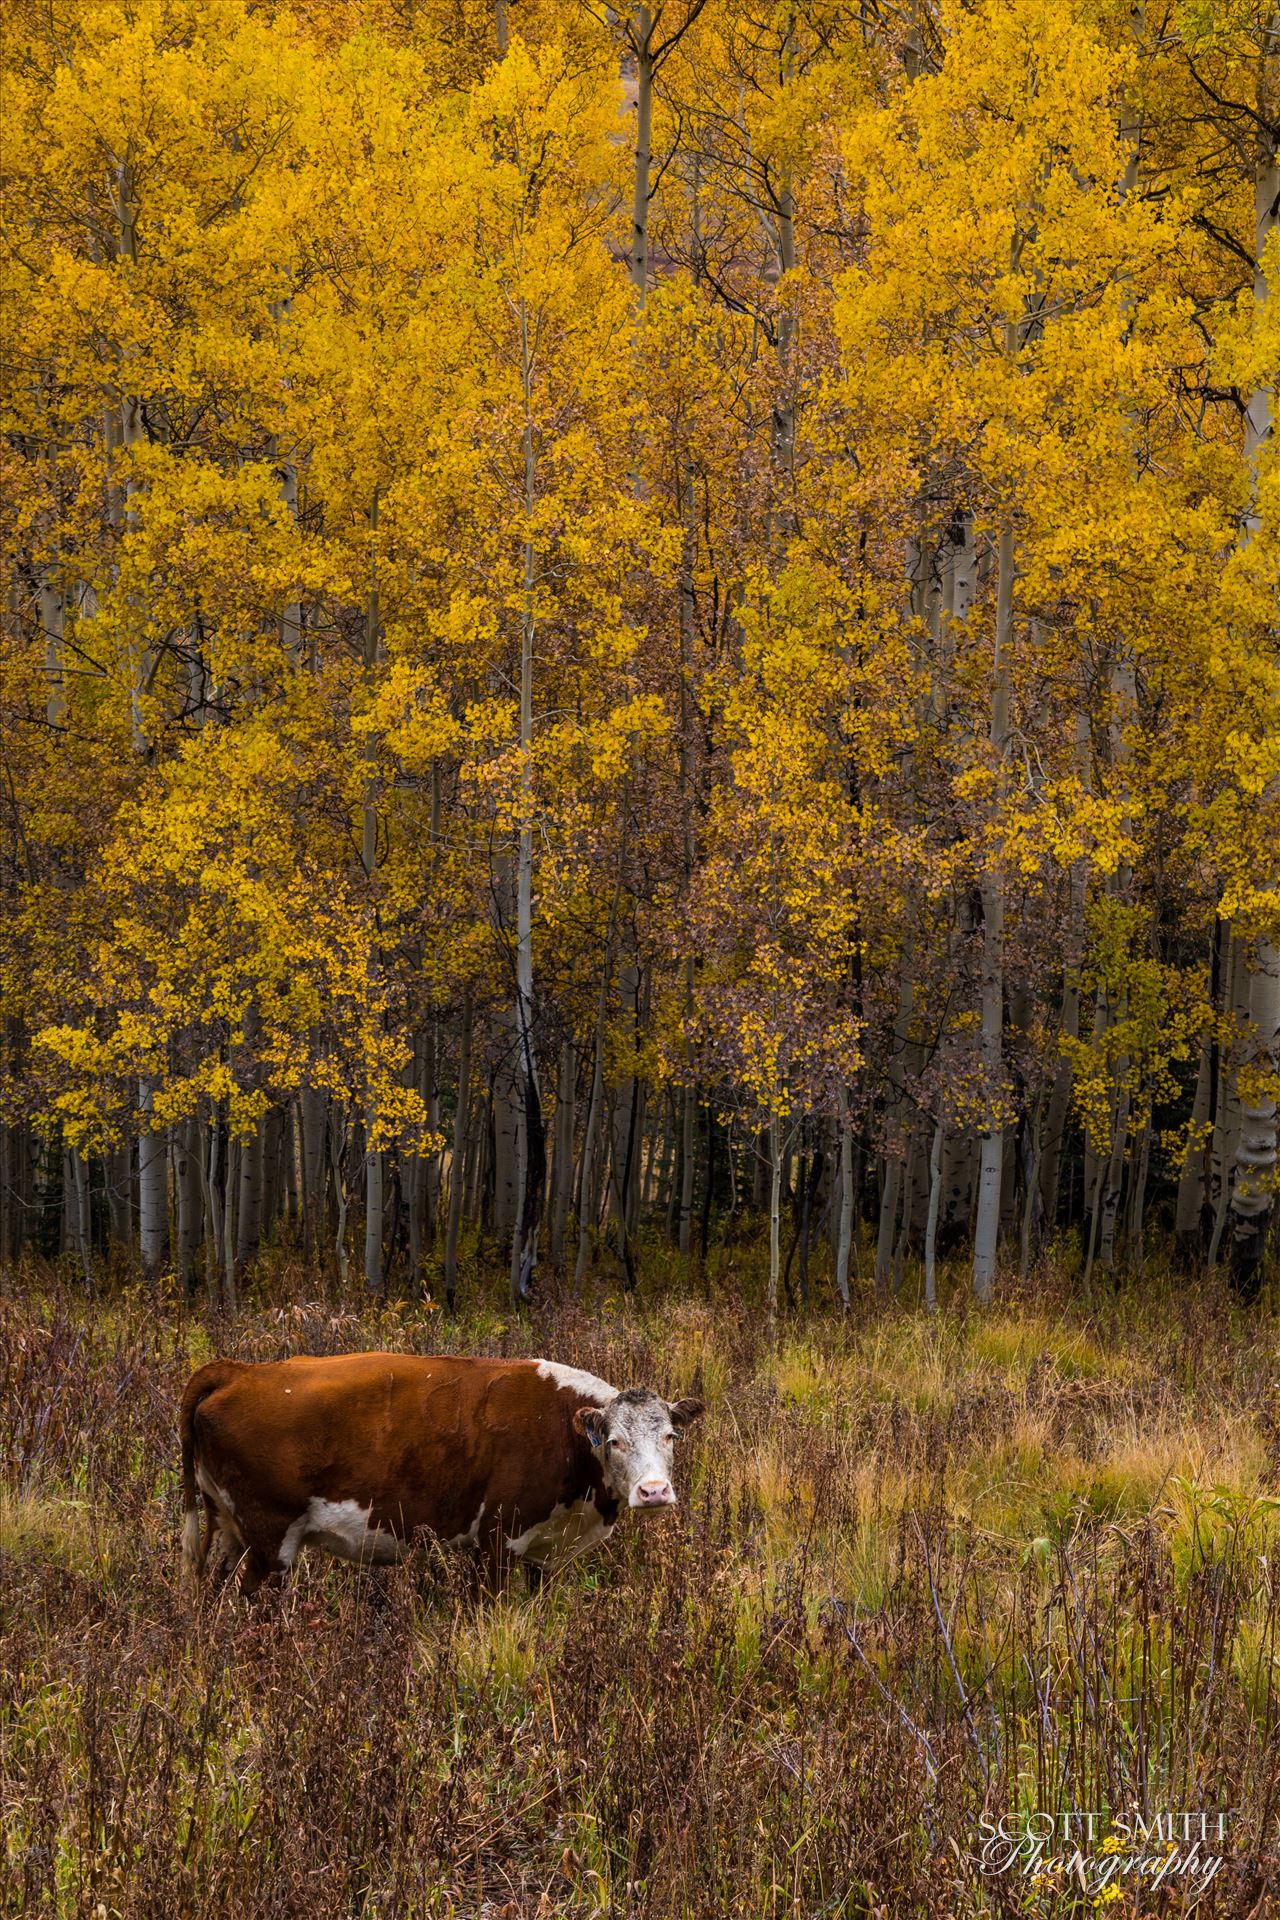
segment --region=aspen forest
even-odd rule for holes
[[[1280,1912],[1280,556],[1280,5],[1245,0],[6,0],[0,45],[0,1920],[1273,1920]]]
[[[939,1259],[964,1266],[978,1298],[1057,1251],[1082,1273],[1139,1268],[1154,1241],[1255,1291],[1265,1273],[1276,1169],[1280,480],[1270,426],[1279,351],[1280,16],[1260,3],[774,6],[691,0],[620,10],[569,0],[270,8],[217,0],[97,8],[17,3],[5,31],[4,465],[2,1252],[70,1259],[89,1288],[108,1258],[233,1300],[264,1248],[288,1239],[366,1289],[456,1297],[461,1248],[502,1260],[512,1298],[605,1264],[632,1290],[654,1245],[697,1259],[728,1234],[768,1235],[768,1312],[814,1290],[936,1293]]]

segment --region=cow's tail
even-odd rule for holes
[[[193,1581],[198,1580],[204,1570],[208,1539],[201,1545],[197,1485],[195,1473],[195,1415],[202,1400],[229,1379],[237,1369],[237,1362],[215,1361],[197,1371],[187,1385],[180,1408],[179,1425],[184,1516],[182,1534],[182,1562],[184,1571]]]

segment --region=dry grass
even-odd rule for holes
[[[232,1327],[127,1295],[88,1309],[50,1282],[0,1301],[0,1890],[5,1912],[67,1916],[537,1916],[973,1916],[1089,1912],[1075,1895],[1021,1878],[983,1879],[973,1858],[984,1813],[1164,1805],[1235,1809],[1228,1865],[1198,1912],[1260,1918],[1279,1909],[1280,1412],[1275,1324],[1243,1324],[1222,1299],[1117,1301],[1087,1323],[1033,1301],[988,1315],[817,1317],[770,1339],[757,1314],[727,1300],[541,1305],[528,1326],[485,1304],[460,1321],[401,1305],[357,1314],[286,1275]],[[711,1411],[684,1453],[679,1519],[627,1531],[530,1600],[520,1588],[478,1607],[458,1574],[430,1553],[378,1574],[306,1559],[288,1592],[255,1609],[208,1592],[194,1608],[178,1577],[175,1405],[189,1368],[216,1349],[251,1357],[375,1346],[559,1354],[618,1381],[707,1394]],[[1168,1891],[1142,1912],[1182,1911]]]

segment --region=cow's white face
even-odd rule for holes
[[[684,1398],[672,1404],[647,1389],[627,1389],[602,1407],[581,1407],[574,1417],[574,1426],[594,1447],[606,1485],[618,1500],[632,1508],[652,1510],[677,1505],[671,1477],[674,1446],[678,1432],[703,1414],[704,1404],[696,1398]]]

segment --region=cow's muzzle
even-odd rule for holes
[[[630,1497],[631,1506],[637,1508],[663,1508],[676,1506],[677,1502],[673,1489],[669,1481],[660,1479],[650,1479],[637,1484]]]

